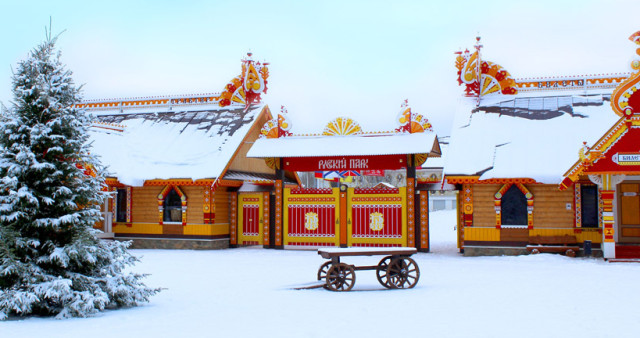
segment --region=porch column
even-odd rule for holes
[[[278,158],[277,161],[276,173],[275,190],[275,209],[275,224],[274,228],[275,232],[275,239],[273,244],[276,249],[284,249],[283,240],[283,200],[285,171],[282,168],[282,159]]]
[[[615,217],[613,205],[615,194],[616,185],[624,179],[624,175],[619,175],[603,174],[601,175],[589,175],[589,179],[599,187],[600,197],[602,203],[603,241],[602,245],[603,257],[606,259],[615,258],[615,230],[614,226],[615,222]]]
[[[614,228],[614,222],[613,201],[615,197],[615,191],[610,188],[608,189],[600,189],[600,195],[602,200],[603,210],[603,244],[602,249],[604,258],[615,258],[615,251]]]
[[[419,235],[420,233],[419,242],[419,251],[424,252],[429,252],[429,202],[429,191],[424,191],[419,191],[420,210],[419,213],[420,217],[419,218],[420,223],[419,226]]]
[[[408,155],[407,168],[406,188],[407,214],[407,247],[416,247],[415,238],[415,182],[416,174],[415,159],[415,155]]]

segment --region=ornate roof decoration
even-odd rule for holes
[[[508,95],[517,94],[516,83],[508,71],[507,71],[499,65],[489,61],[482,61],[480,50],[483,46],[480,43],[480,37],[476,37],[477,42],[475,46],[476,51],[472,54],[467,50],[456,52],[456,67],[458,70],[458,81],[459,85],[466,85],[465,91],[465,95],[470,96],[482,96],[492,94],[501,94]]]
[[[411,112],[411,109],[408,104],[408,100],[404,100],[403,104],[401,105],[401,109],[397,116],[397,122],[400,126],[396,130],[396,132],[405,133],[414,133],[428,131],[433,131],[432,126],[427,119],[423,115]]]
[[[226,85],[225,90],[220,94],[219,104],[222,108],[231,105],[232,103],[243,104],[248,108],[251,104],[260,102],[261,98],[260,95],[267,92],[267,79],[269,75],[267,63],[254,62],[252,58],[252,53],[247,53],[247,57],[242,60],[242,70],[241,74],[233,79]]]
[[[412,113],[407,101],[405,100],[396,118],[396,123],[400,126],[393,130],[379,131],[364,131],[359,123],[351,118],[347,117],[338,117],[327,123],[321,133],[308,133],[302,134],[296,133],[292,133],[292,123],[284,106],[281,106],[281,112],[275,117],[265,123],[260,132],[259,138],[264,138],[269,139],[287,137],[308,137],[331,136],[375,136],[397,134],[409,134],[427,132],[433,132],[432,124],[422,114]]]
[[[287,111],[285,107],[281,105],[281,113],[274,118],[266,122],[262,128],[260,134],[259,138],[276,138],[289,136],[293,135],[289,131],[292,125],[288,117]]]
[[[565,180],[560,184],[560,189],[566,189],[592,168],[598,161],[604,158],[604,154],[614,147],[621,139],[625,135],[634,129],[640,127],[640,94],[637,93],[640,88],[640,60],[635,60],[630,63],[634,73],[616,87],[611,96],[611,105],[614,112],[622,118],[612,127],[591,147],[588,147],[585,142],[579,151],[579,159],[565,174]],[[629,37],[630,40],[640,46],[640,30]],[[640,48],[636,48],[636,54],[640,55]],[[611,159],[615,162],[617,159],[617,155]]]
[[[362,134],[362,129],[358,123],[350,118],[344,117],[338,117],[328,123],[323,132],[322,135],[327,136],[340,136],[355,135]]]
[[[635,114],[640,114],[640,96],[637,92],[640,87],[640,60],[635,59],[631,63],[632,73],[630,77],[618,85],[612,94],[611,105],[616,115],[629,117]],[[630,36],[629,40],[640,46],[640,31]],[[640,48],[636,48],[636,54],[640,56]]]

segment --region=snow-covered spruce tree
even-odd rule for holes
[[[0,122],[0,320],[11,316],[40,315],[54,315],[58,318],[73,317],[84,317],[105,309],[138,305],[160,290],[146,287],[142,282],[143,275],[125,272],[126,267],[134,264],[138,260],[127,251],[128,243],[101,240],[96,237],[99,231],[92,228],[101,218],[99,207],[105,197],[103,168],[96,157],[90,154],[88,140],[89,117],[83,111],[72,107],[80,98],[80,89],[75,87],[69,70],[65,69],[55,48],[56,39],[49,36],[46,41],[33,50],[27,60],[20,62],[12,78],[14,99],[12,106],[3,112]]]

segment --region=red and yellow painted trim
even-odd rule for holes
[[[283,245],[311,246],[340,246],[343,231],[341,224],[347,222],[340,222],[341,213],[340,208],[341,194],[347,192],[341,192],[339,188],[325,189],[307,189],[293,188],[295,189],[285,188],[283,195],[284,202],[283,213]],[[333,219],[330,221],[335,227],[333,236],[291,236],[292,221],[289,217],[289,207],[293,205],[298,206],[334,206],[335,213]],[[321,222],[323,220],[316,220]]]
[[[503,186],[494,196],[494,200],[496,215],[496,229],[500,229],[502,225],[501,222],[501,200],[503,196],[512,185],[516,185],[517,188],[524,194],[527,201],[527,223],[528,229],[533,229],[533,216],[534,198],[532,194],[523,184],[517,183],[508,183]]]
[[[536,180],[529,178],[494,178],[490,179],[480,180],[480,176],[449,175],[445,177],[446,182],[450,184],[506,184],[510,183],[527,184],[539,184]]]
[[[167,196],[172,189],[176,191],[176,193],[180,196],[181,200],[182,208],[182,225],[185,226],[187,222],[187,196],[180,190],[178,186],[171,185],[167,185],[160,193],[157,198],[158,203],[159,219],[159,224],[163,224],[164,216],[164,201]]]
[[[348,188],[347,215],[347,238],[348,246],[406,246],[415,246],[415,232],[412,237],[407,229],[414,229],[415,223],[414,219],[408,220],[409,198],[409,187],[399,187],[397,192],[382,194],[362,194],[356,195],[353,188]],[[353,237],[353,229],[354,221],[352,218],[354,205],[400,205],[400,210],[408,210],[405,212],[401,213],[400,234],[399,238],[361,237]],[[410,235],[413,240],[411,245],[408,244]],[[416,214],[412,196],[410,200]],[[415,192],[412,189],[411,197]],[[408,225],[411,220],[411,226]],[[408,184],[410,179],[407,179]]]
[[[423,251],[429,251],[429,191],[419,191],[420,209],[420,238],[419,249]]]
[[[238,193],[238,208],[237,245],[264,245],[264,193]],[[247,235],[244,228],[245,224],[244,213],[245,207],[254,207],[257,209],[258,213],[257,217],[259,218],[257,227],[258,233],[257,235]]]
[[[230,230],[229,229],[230,235],[230,245],[237,245],[238,243],[238,192],[229,192],[230,204],[230,222],[229,226]]]
[[[462,189],[462,199],[463,197],[462,206],[462,218],[464,227],[469,227],[473,226],[473,184],[463,184]]]

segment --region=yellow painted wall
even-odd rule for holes
[[[187,224],[204,224],[204,213],[203,209],[204,197],[204,186],[179,186],[180,190],[187,196]]]
[[[473,187],[473,227],[496,227],[496,219],[494,197],[495,194],[503,185],[497,185],[475,184]],[[465,240],[470,240],[466,234],[467,227],[465,230]]]
[[[533,216],[534,228],[564,228],[573,229],[574,225],[573,190],[569,189],[562,191],[559,190],[557,185],[526,185],[534,196],[534,214]],[[568,203],[571,207],[568,211],[566,207]]]
[[[493,227],[478,227],[474,226],[472,227],[466,227],[464,230],[464,241],[500,241],[500,230]]]
[[[126,234],[130,233],[141,234],[162,234],[164,228],[156,222],[157,223],[132,223],[131,226],[128,226],[124,223],[114,223],[113,228],[113,232],[117,234]]]
[[[588,239],[595,243],[602,243],[602,235],[596,230],[584,230],[580,233],[574,233],[574,221],[573,190],[560,191],[556,185],[548,185],[532,184],[524,186],[534,195],[534,206],[533,223],[534,229],[529,232],[530,236],[548,236],[575,235],[580,243]],[[494,195],[503,185],[495,185],[475,184],[473,188],[473,203],[474,207],[473,222],[474,227],[465,227],[464,232],[464,241],[500,241],[500,230],[495,228],[496,223]],[[570,204],[571,208],[567,210],[567,204]],[[460,202],[457,207],[461,208]]]
[[[229,235],[229,223],[223,223],[221,224],[187,224],[183,230],[185,235],[197,235],[208,236],[225,235]]]
[[[230,202],[230,195],[227,187],[218,187],[214,193],[215,203],[215,218],[214,223],[224,223],[228,224],[230,220],[229,216]]]
[[[572,207],[569,211],[566,207],[567,203],[573,205],[573,190],[560,191],[557,185],[545,185],[533,184],[524,186],[534,195],[534,206],[533,221],[534,228],[568,228],[572,229],[574,224],[574,211]],[[496,221],[494,194],[504,185],[489,185],[477,184],[473,186],[473,203],[474,207],[473,222],[474,226],[487,227],[495,227]]]

